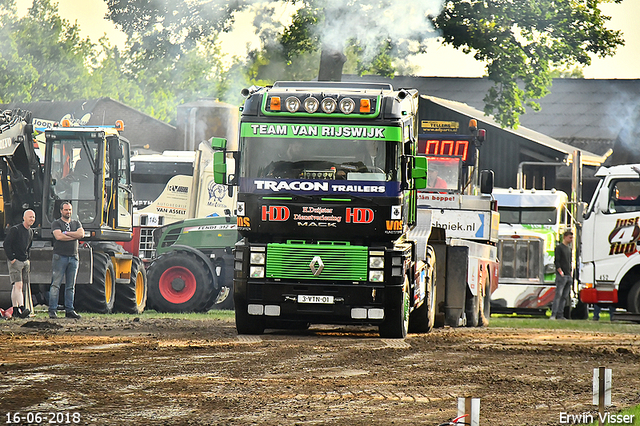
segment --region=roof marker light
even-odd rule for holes
[[[281,102],[280,97],[276,96],[272,96],[270,99],[270,110],[273,111],[280,111],[281,109]]]
[[[362,113],[369,113],[371,110],[371,104],[369,99],[360,99],[360,105],[359,112]]]

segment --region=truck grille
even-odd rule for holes
[[[498,256],[500,260],[500,278],[527,279],[540,279],[541,267],[540,263],[541,259],[542,241],[537,239],[500,239],[498,246]]]
[[[266,268],[266,277],[281,279],[314,280],[357,281],[367,281],[367,274],[368,251],[366,246],[350,246],[345,244],[333,245],[329,244],[279,243],[275,243],[267,245]],[[310,265],[316,256],[320,258],[324,266],[321,272],[315,277]],[[319,267],[316,260],[314,267]]]

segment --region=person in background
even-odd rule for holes
[[[75,285],[79,262],[78,253],[78,240],[84,237],[84,229],[79,221],[71,219],[72,207],[71,203],[65,201],[60,205],[61,213],[61,217],[53,222],[51,227],[54,238],[52,268],[52,280],[50,289],[49,310],[49,317],[53,319],[57,318],[57,311],[59,295],[59,290],[64,279],[65,281],[65,318],[80,319],[82,317],[74,311],[74,305]]]
[[[571,289],[572,279],[572,273],[571,262],[572,260],[571,247],[573,240],[573,235],[572,231],[568,230],[564,232],[562,242],[557,245],[555,249],[555,259],[554,261],[556,269],[555,290],[555,295],[552,308],[551,320],[564,319],[564,308]]]
[[[428,167],[428,175],[427,188],[443,189],[447,189],[447,184],[445,180],[438,175],[439,173],[437,168],[433,167]]]
[[[615,307],[614,305],[606,305],[594,304],[593,322],[594,321],[599,321],[600,317],[600,314],[603,309],[609,309],[610,316],[610,320],[612,318],[616,308]]]
[[[35,222],[35,212],[32,210],[26,210],[23,215],[23,222],[10,228],[4,241],[4,249],[6,254],[9,274],[12,285],[11,298],[13,311],[12,315],[22,318],[28,317],[31,312],[25,305],[25,296],[23,292],[23,286],[30,286],[30,262],[29,258],[33,237],[33,230],[31,227]],[[30,292],[26,293],[30,298]]]

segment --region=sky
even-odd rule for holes
[[[640,29],[636,17],[640,15],[640,0],[624,0],[622,4],[603,4],[602,9],[604,14],[612,17],[606,27],[622,31],[626,46],[618,48],[615,56],[603,59],[596,57],[592,57],[592,65],[584,69],[584,78],[621,79],[640,79]],[[104,19],[107,9],[105,0],[58,0],[60,16],[72,22],[77,22],[83,37],[89,37],[95,43],[105,32],[113,45],[124,46],[125,36],[109,21]],[[450,47],[445,47],[433,40],[427,54],[421,56],[413,62],[420,67],[417,75],[426,76],[459,77],[481,77],[484,73],[484,65],[471,57]],[[223,52],[230,54],[242,55],[247,42],[254,43],[258,42],[251,28],[252,17],[247,12],[237,16],[238,29],[230,34],[224,34],[221,40]],[[24,15],[33,0],[17,0],[18,12]],[[283,19],[294,10],[289,6],[289,11],[285,9],[281,11]]]

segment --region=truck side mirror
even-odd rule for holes
[[[218,151],[213,153],[213,159],[214,182],[218,184],[226,184],[226,177],[227,171],[226,160],[226,156],[224,151]]]
[[[217,150],[215,151],[226,150],[227,140],[223,138],[212,137],[210,141],[212,149]]]
[[[423,189],[427,187],[427,171],[428,165],[427,158],[423,156],[414,156],[414,164],[411,172],[411,176],[414,182],[415,189]]]
[[[491,194],[493,190],[494,186],[494,174],[493,170],[482,170],[480,173],[480,194]]]

